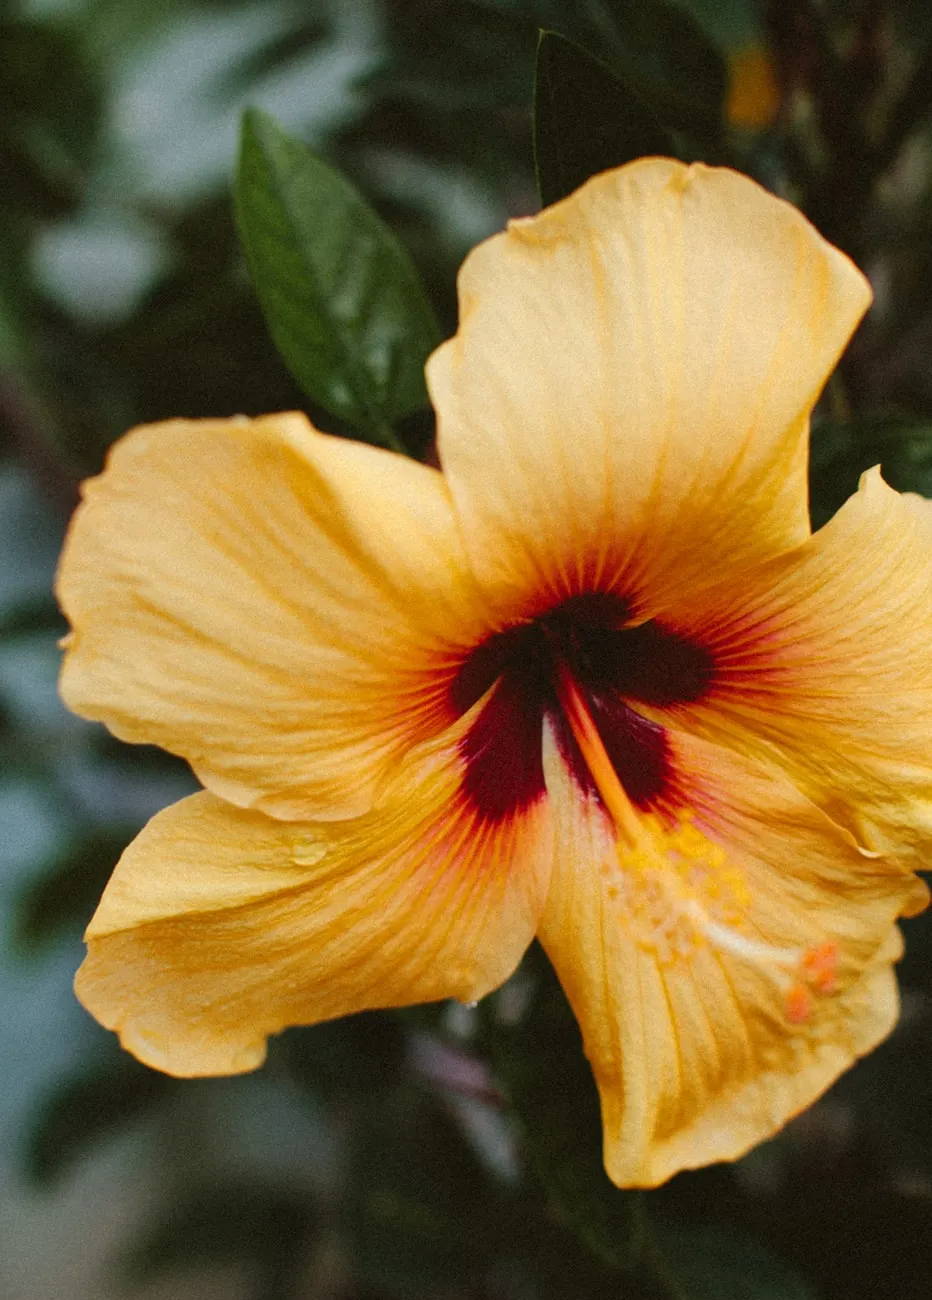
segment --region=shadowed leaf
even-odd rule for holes
[[[666,129],[685,132],[705,148],[714,143],[720,132],[727,77],[723,58],[694,17],[678,4],[662,0],[617,0],[611,10],[618,37],[611,51],[613,66],[650,107]]]
[[[62,214],[76,203],[85,180],[85,170],[93,161],[101,115],[101,90],[95,68],[83,54],[79,44],[63,30],[0,16],[0,92],[5,110],[0,117],[0,172],[3,176],[3,208],[24,210],[30,217]]]
[[[355,1167],[347,1210],[347,1227],[359,1281],[378,1287],[378,1295],[395,1300],[433,1299],[436,1295],[459,1294],[479,1278],[489,1262],[508,1248],[507,1199],[490,1180],[450,1115],[431,1097],[411,1087],[397,1089],[377,1106],[369,1105],[362,1114],[355,1137]]]

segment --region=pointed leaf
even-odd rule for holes
[[[311,399],[373,440],[394,443],[393,424],[428,403],[423,376],[424,360],[439,340],[438,327],[409,257],[396,238],[347,181],[257,110],[249,110],[244,117],[235,195],[239,231],[270,332],[287,365]]]
[[[674,153],[673,140],[661,127],[651,110],[605,65],[572,42],[555,32],[541,31],[538,45],[534,97],[534,147],[538,186],[543,206],[568,195],[593,174],[645,155]]]

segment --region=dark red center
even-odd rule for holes
[[[713,658],[704,647],[654,621],[625,627],[629,612],[626,601],[608,593],[591,592],[567,600],[535,619],[491,635],[469,654],[451,684],[450,699],[458,717],[494,688],[460,744],[465,763],[464,793],[482,819],[495,822],[534,803],[544,792],[541,740],[544,717],[551,721],[562,753],[577,784],[587,794],[597,795],[592,777],[560,706],[557,685],[560,671],[569,672],[586,701],[604,748],[625,792],[634,805],[644,809],[659,801],[670,781],[669,743],[663,726],[636,711],[637,702],[661,708],[695,700],[711,686],[714,670]]]

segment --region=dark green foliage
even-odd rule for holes
[[[171,215],[166,237],[173,251],[173,259],[148,292],[140,310],[108,330],[105,351],[119,373],[131,379],[133,408],[151,411],[153,418],[167,418],[181,409],[193,414],[252,412],[300,406],[301,396],[269,340],[254,294],[241,266],[241,249],[231,217],[229,196],[225,194],[198,201]]]
[[[78,201],[97,140],[101,109],[101,88],[92,65],[74,43],[55,29],[15,19],[0,18],[0,101],[5,106],[0,122],[0,173],[4,176],[4,216],[14,212],[29,218],[60,215]]]
[[[133,831],[130,827],[109,826],[98,830],[93,830],[71,842],[66,850],[49,863],[21,894],[14,929],[14,939],[24,949],[37,949],[84,925],[91,916],[105,884]]]
[[[611,7],[618,38],[609,46],[613,63],[628,83],[653,110],[665,128],[685,132],[708,147],[713,146],[721,131],[725,76],[724,62],[721,55],[692,16],[681,5],[665,0],[620,0]]]
[[[356,1165],[351,1178],[352,1191],[347,1204],[347,1226],[357,1278],[400,1300],[431,1296],[454,1278],[460,1286],[476,1285],[496,1256],[510,1249],[503,1212],[505,1199],[492,1183],[452,1118],[436,1100],[408,1086],[360,1116],[354,1147]]]
[[[394,423],[427,404],[422,365],[440,336],[411,261],[396,238],[345,179],[285,134],[269,117],[253,109],[244,120],[236,188],[236,208],[239,226],[257,290],[274,340],[301,385],[314,400],[375,441],[395,443]]]
[[[403,1026],[398,1016],[388,1012],[376,1013],[361,1013],[348,1019],[290,1031],[281,1042],[278,1049],[292,1077],[311,1093],[331,1101],[356,1097],[372,1097],[394,1089],[402,1076],[408,1045]]]
[[[16,990],[3,1006],[4,1131],[27,1180],[35,1243],[4,1240],[0,1291],[8,1256],[76,1251],[60,1232],[60,1201],[125,1149],[144,1196],[112,1257],[129,1289],[152,1285],[196,1297],[204,1270],[229,1265],[252,1300],[896,1300],[927,1300],[932,1264],[931,918],[906,923],[904,1019],[894,1036],[782,1135],[739,1163],[681,1175],[654,1193],[618,1192],[602,1173],[597,1098],[573,1018],[547,964],[536,951],[505,998],[492,997],[453,1031],[443,1006],[365,1015],[283,1035],[262,1074],[228,1083],[174,1082],[138,1065],[67,1003],[80,932],[124,843],[154,809],[192,788],[178,761],[117,742],[51,708],[54,641],[64,630],[48,594],[52,562],[82,475],[97,471],[111,441],[133,422],[301,407],[325,427],[429,454],[433,427],[421,374],[425,355],[456,323],[455,270],[470,245],[536,207],[532,139],[546,203],[608,166],[649,151],[736,165],[791,199],[873,274],[878,298],[813,421],[812,519],[823,524],[877,462],[893,487],[932,496],[932,84],[928,1],[752,0],[332,0],[313,4],[279,0],[89,0],[5,5],[0,23],[0,506],[0,813],[8,945],[0,986]],[[725,69],[748,44],[770,54],[782,99],[775,119],[759,134],[729,131]],[[150,268],[130,246],[131,293],[107,307],[104,293],[121,269],[100,229],[137,232],[156,254]],[[251,103],[275,111],[290,133],[256,110],[247,117],[236,193],[241,245],[229,197],[234,120]],[[93,1203],[82,1226],[90,1248],[108,1205]],[[56,1020],[38,994],[45,977],[57,979]],[[16,1235],[15,1204],[3,1229]]]
[[[602,63],[554,32],[541,32],[538,48],[534,96],[534,152],[541,203],[547,206],[575,190],[584,180],[600,171],[645,155],[672,155],[676,151],[671,137],[662,129],[650,109]]]
[[[87,1157],[101,1140],[121,1133],[127,1125],[140,1119],[167,1095],[172,1085],[169,1079],[136,1063],[134,1059],[113,1049],[108,1043],[94,1066],[86,1072],[62,1079],[37,1106],[23,1155],[23,1165],[26,1172],[36,1183],[46,1186],[63,1177],[77,1160]]]
[[[836,423],[821,423],[813,432],[810,477],[813,518],[817,526],[825,522],[857,488],[860,474],[879,464],[884,479],[894,488],[932,497],[932,421],[925,423],[894,417]]]
[[[181,1191],[177,1201],[160,1221],[152,1223],[124,1259],[122,1269],[126,1281],[137,1285],[163,1275],[195,1270],[203,1264],[241,1265],[254,1281],[256,1299],[286,1296],[295,1282],[303,1251],[312,1244],[316,1225],[313,1210],[306,1199],[261,1182],[229,1180],[222,1185]]]
[[[677,1291],[686,1300],[756,1300],[818,1300],[817,1294],[792,1267],[750,1238],[730,1227],[669,1227],[656,1230],[658,1243],[676,1283]]]
[[[637,1271],[645,1249],[643,1194],[619,1191],[606,1180],[602,1163],[601,1127],[595,1086],[583,1053],[579,1028],[554,975],[542,953],[537,949],[525,964],[531,985],[527,1011],[513,1025],[504,1020],[494,998],[483,1004],[485,1030],[494,1068],[520,1121],[532,1165],[562,1219],[608,1266],[621,1271]]]

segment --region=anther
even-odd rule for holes
[[[809,950],[803,955],[802,966],[808,979],[818,992],[827,994],[834,991],[837,978],[838,954],[837,944],[833,942],[826,942]]]
[[[785,997],[785,1011],[787,1020],[792,1024],[797,1025],[806,1021],[812,1012],[813,1000],[810,990],[803,983],[794,983],[788,990]]]

